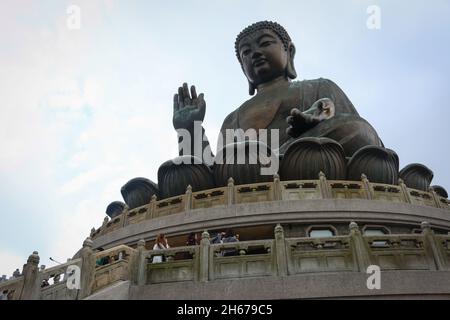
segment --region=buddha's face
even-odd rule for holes
[[[242,63],[243,69],[249,81],[255,86],[269,81],[286,74],[286,70],[288,62],[288,53],[285,49],[281,39],[272,30],[266,29],[261,29],[241,39],[239,46],[239,53]]]

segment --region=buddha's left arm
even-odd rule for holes
[[[335,108],[335,113],[337,114],[346,113],[355,115],[359,115],[358,114],[355,108],[352,103],[340,87],[330,80],[321,78],[319,83],[318,92],[318,100],[323,98],[327,98],[333,101]]]

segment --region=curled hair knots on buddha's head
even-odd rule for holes
[[[267,29],[270,30],[276,34],[283,44],[284,49],[288,54],[288,62],[286,68],[286,77],[290,79],[295,79],[297,75],[294,65],[295,47],[292,42],[290,37],[286,30],[279,24],[275,22],[269,21],[261,21],[253,24],[247,27],[239,33],[236,39],[235,44],[235,52],[239,62],[245,74],[244,66],[243,66],[239,51],[239,45],[241,40],[245,37],[253,33],[263,29]],[[255,84],[248,80],[249,88],[249,94],[252,95],[255,93],[256,88]]]
[[[291,42],[291,38],[285,29],[281,25],[276,22],[268,21],[261,21],[253,24],[247,27],[239,33],[236,39],[235,44],[235,49],[236,55],[240,63],[242,64],[241,58],[239,52],[239,44],[242,39],[248,35],[253,33],[259,30],[264,29],[272,30],[281,40],[286,51],[288,50],[289,44]]]

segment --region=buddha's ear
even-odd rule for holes
[[[253,96],[255,93],[256,88],[255,87],[253,84],[253,83],[250,82],[250,80],[248,80],[249,88],[249,95]]]
[[[288,47],[288,60],[286,73],[287,77],[291,79],[295,79],[297,76],[297,75],[294,64],[294,59],[296,51],[295,47],[293,43],[290,43]]]

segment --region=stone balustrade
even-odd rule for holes
[[[349,271],[358,271],[358,266],[355,257],[355,253],[351,247],[351,236],[334,236],[336,237],[312,238],[300,238],[286,239],[288,268],[289,275],[313,272],[326,272]]]
[[[272,182],[243,185],[234,185],[231,178],[227,187],[218,188],[196,192],[192,192],[188,187],[186,194],[161,200],[157,200],[154,196],[149,204],[130,210],[126,210],[120,215],[109,221],[105,220],[101,227],[91,232],[91,237],[95,238],[126,226],[139,223],[143,221],[156,218],[197,209],[216,207],[224,207],[236,204],[264,202],[269,201],[277,201],[320,199],[354,199],[377,200],[399,202],[450,210],[450,200],[441,197],[432,191],[426,192],[409,188],[400,180],[398,185],[390,185],[375,183],[370,183],[363,174],[361,181],[336,181],[328,180],[322,173],[318,180],[296,181],[280,181],[277,175]]]
[[[294,238],[286,238],[283,229],[279,224],[275,227],[273,239],[246,241],[211,245],[208,232],[203,232],[200,245],[179,247],[162,250],[145,250],[145,240],[140,240],[136,249],[123,245],[99,252],[93,252],[91,239],[86,240],[81,251],[81,257],[61,265],[37,272],[38,257],[36,252],[32,255],[24,269],[24,275],[18,278],[0,283],[0,290],[11,290],[11,299],[81,299],[118,281],[130,281],[132,286],[141,286],[174,282],[188,282],[193,283],[219,280],[284,277],[296,276],[302,274],[311,274],[348,272],[365,273],[369,265],[377,265],[384,271],[450,271],[450,235],[435,234],[428,223],[422,223],[422,233],[406,234],[363,235],[357,224],[353,222],[349,224],[349,233],[345,235],[317,238],[308,237]],[[65,286],[65,279],[43,288],[39,285],[43,280],[65,274],[70,265],[77,265],[81,270],[81,289],[71,290]],[[153,262],[153,256],[164,256],[163,262]],[[108,257],[107,264],[91,263],[100,260]]]
[[[209,265],[208,280],[251,277],[277,275],[277,270],[274,246],[274,240],[260,240],[256,241],[249,241],[209,245]]]
[[[135,262],[137,251],[136,250],[124,245],[119,246],[95,253],[95,260],[96,262],[94,278],[91,291],[94,292],[112,283],[122,280],[127,280],[131,278],[130,274],[134,273],[135,271],[131,265]]]
[[[147,251],[144,255],[144,261],[143,265],[146,266],[145,275],[146,279],[145,283],[155,283],[181,281],[199,281],[199,272],[200,250],[199,246],[184,246],[182,247],[173,248],[162,250],[153,250]],[[159,256],[163,257],[161,263],[153,263],[154,257]]]
[[[22,290],[24,285],[24,278],[25,277],[21,276],[16,278],[5,281],[0,283],[0,292],[6,292],[6,296],[7,295],[9,300],[19,300],[22,294]]]

